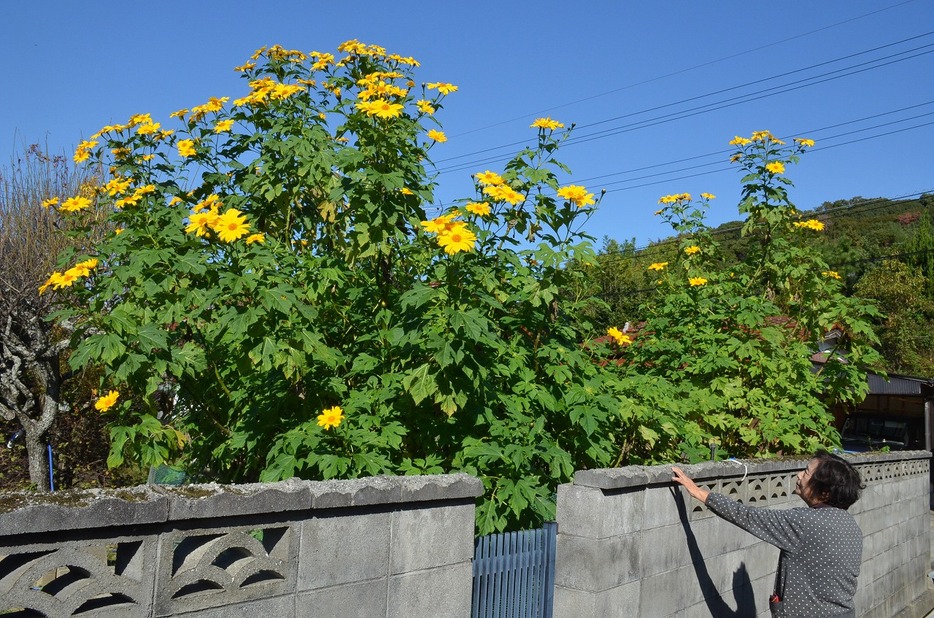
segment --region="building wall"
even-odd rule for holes
[[[24,494],[0,496],[0,613],[26,609],[52,617],[78,615],[90,617],[168,616],[301,618],[314,616],[405,617],[470,615],[475,499],[483,490],[479,480],[462,474],[416,477],[380,477],[348,481],[314,482],[296,481],[256,485],[153,488],[30,496]]]
[[[680,617],[769,616],[767,599],[772,590],[779,550],[718,518],[671,481],[670,465],[582,471],[576,473],[573,483],[558,487],[558,550],[556,566],[555,617],[605,616]],[[928,574],[930,568],[929,451],[850,456],[866,486],[861,499],[851,509],[864,534],[864,552],[856,599],[858,616],[869,618],[922,617],[934,606]],[[751,505],[769,508],[787,508],[804,505],[793,493],[797,472],[807,466],[807,460],[792,461],[718,462],[684,467],[698,484]]]

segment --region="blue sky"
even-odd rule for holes
[[[529,124],[543,114],[577,126],[578,144],[566,146],[560,158],[573,168],[571,181],[608,194],[584,229],[597,238],[634,239],[640,247],[671,232],[654,214],[659,195],[680,192],[717,194],[708,222],[714,225],[737,218],[740,173],[727,164],[730,138],[766,128],[778,136],[811,136],[818,146],[787,174],[796,182],[791,197],[801,209],[848,197],[897,197],[934,189],[934,4],[928,0],[790,0],[784,3],[716,2],[486,2],[350,2],[270,1],[53,2],[5,2],[0,10],[0,52],[6,60],[4,93],[0,100],[0,156],[5,160],[24,144],[38,142],[55,151],[67,150],[102,126],[145,111],[170,128],[169,112],[205,102],[211,96],[243,96],[247,87],[233,70],[262,45],[333,52],[338,44],[353,37],[420,60],[422,81],[448,81],[460,86],[439,115],[450,141],[431,150],[439,172],[439,201],[471,196],[471,172],[498,168],[518,148],[501,146],[535,139]]]

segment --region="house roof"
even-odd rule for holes
[[[915,396],[934,399],[934,379],[890,374],[887,379],[875,373],[868,373],[867,377],[871,394],[878,395],[902,395]]]

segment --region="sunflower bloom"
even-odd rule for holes
[[[75,212],[83,210],[90,207],[91,202],[88,198],[79,196],[69,198],[62,203],[61,210],[67,212]]]
[[[255,243],[263,244],[265,241],[265,235],[262,233],[256,233],[247,237],[245,241],[247,245]]]
[[[484,187],[483,192],[485,194],[497,201],[505,201],[512,205],[516,205],[525,200],[525,196],[505,184]]]
[[[77,147],[73,157],[75,163],[80,163],[86,161],[90,155],[90,150],[99,142],[91,140],[89,141],[82,141]]]
[[[454,212],[453,214],[443,215],[429,221],[422,221],[421,224],[427,232],[439,234],[446,232],[457,224],[454,220],[457,215]]]
[[[327,430],[328,430],[332,427],[336,427],[340,425],[344,417],[342,408],[339,406],[333,406],[333,407],[325,409],[317,417],[317,424]]]
[[[217,134],[230,131],[234,122],[232,119],[228,119],[219,121],[215,124],[214,131]]]
[[[434,141],[439,143],[443,143],[447,141],[446,135],[441,131],[436,130],[432,129],[427,132],[428,138]]]
[[[690,277],[689,282],[690,286],[695,287],[706,285],[705,284],[709,281],[705,278],[701,277]]]
[[[429,101],[423,99],[417,101],[416,104],[417,107],[420,112],[431,115],[435,113],[436,109]]]
[[[465,209],[470,213],[483,217],[489,215],[491,211],[491,208],[488,202],[469,202],[465,205]]]
[[[574,204],[579,208],[589,205],[595,204],[593,197],[593,193],[588,193],[584,186],[573,185],[569,185],[558,189],[557,196],[566,200]]]
[[[105,412],[115,405],[119,396],[119,392],[115,390],[110,390],[108,394],[98,399],[94,405],[95,409],[101,412]]]
[[[182,157],[187,158],[195,156],[197,154],[195,146],[195,143],[193,139],[183,139],[185,140],[180,140],[177,144],[179,155]]]
[[[821,221],[814,219],[809,220],[800,222],[794,222],[793,225],[798,228],[804,228],[813,230],[818,232],[823,231],[825,226]]]
[[[475,177],[480,184],[489,185],[500,185],[505,184],[505,180],[498,174],[487,169],[486,171],[475,174]]]
[[[648,265],[648,270],[659,271],[664,270],[667,266],[669,262],[660,262],[652,263],[649,267]]]
[[[695,245],[691,245],[693,246],[689,246],[684,249],[684,253],[690,256],[695,254],[701,251],[700,247]]]
[[[610,327],[607,331],[607,335],[613,338],[618,346],[627,345],[632,343],[632,338],[628,335],[619,330],[617,327]]]
[[[711,200],[716,198],[716,196],[710,193],[701,193],[700,196],[701,198],[707,200]]]
[[[735,136],[734,139],[729,142],[729,145],[738,146],[745,146],[753,142],[750,139],[739,136]]]
[[[237,209],[231,208],[223,214],[219,216],[212,227],[213,230],[217,232],[219,237],[222,242],[232,242],[249,233],[250,226],[246,222],[246,217]]]
[[[821,275],[838,280],[842,278],[841,276],[838,272],[834,271],[823,271]]]
[[[766,164],[765,169],[769,172],[775,174],[779,174],[784,173],[785,170],[784,163],[777,161]]]
[[[201,212],[193,212],[189,218],[189,223],[185,230],[186,233],[194,233],[199,237],[204,237],[208,235],[209,230],[213,229],[219,217],[218,213],[212,210]]]
[[[53,272],[42,286],[38,290],[41,296],[49,287],[53,287],[53,289],[59,289],[62,287],[68,287],[61,283],[62,281],[62,273],[57,272]]]
[[[548,130],[553,130],[563,128],[564,124],[558,121],[552,119],[548,117],[544,117],[538,118],[530,125],[530,128],[538,128]]]
[[[445,252],[451,256],[459,252],[472,250],[476,242],[476,237],[463,223],[452,226],[452,228],[443,233],[439,234],[438,239],[439,245],[444,248]]]
[[[426,84],[426,89],[437,89],[441,95],[447,95],[452,93],[458,90],[458,87],[452,84],[448,83],[440,82],[430,83]]]
[[[815,143],[814,139],[804,138],[794,138],[794,142],[798,144],[801,147],[814,147]]]
[[[43,201],[41,204],[42,207],[48,209],[49,207],[57,205],[59,202],[59,197],[53,197]]]

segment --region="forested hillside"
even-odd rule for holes
[[[803,219],[816,219],[825,224],[822,233],[810,235],[810,241],[827,262],[828,270],[841,278],[848,294],[873,299],[884,314],[875,324],[887,372],[934,377],[934,194],[923,194],[909,199],[869,198],[857,197],[825,203],[813,210],[802,212]],[[657,278],[650,265],[673,260],[678,248],[678,237],[669,237],[641,249],[632,241],[605,240],[595,265],[597,287],[592,291],[607,304],[590,317],[598,328],[638,324],[644,314],[643,306],[653,303]],[[711,230],[711,237],[718,242],[724,265],[737,261],[749,252],[748,241],[740,235],[741,221],[732,221]]]

